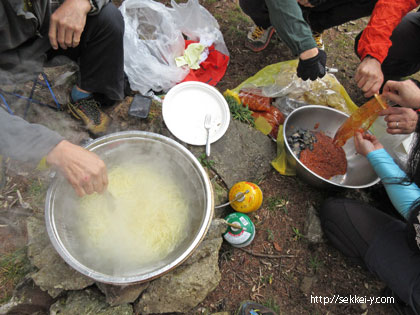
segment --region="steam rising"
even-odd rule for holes
[[[116,210],[109,209],[106,198],[100,195],[91,196],[81,201],[73,195],[61,200],[65,203],[56,215],[58,228],[70,252],[84,265],[96,271],[115,276],[126,276],[149,272],[169,263],[184,251],[198,232],[204,214],[205,202],[203,185],[192,165],[179,151],[168,145],[147,139],[141,146],[133,146],[129,139],[99,147],[94,151],[106,161],[110,179],[109,191],[116,197]],[[67,195],[69,190],[65,189]]]

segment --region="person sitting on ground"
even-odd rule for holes
[[[413,9],[419,5],[420,1],[416,0],[398,0],[394,1],[378,0],[373,11],[369,22],[366,28],[356,37],[355,44],[355,50],[361,61],[356,71],[355,78],[358,87],[362,89],[365,97],[370,97],[379,92],[384,82],[388,80],[400,80],[405,77],[415,73],[420,70],[420,45],[417,45],[420,32],[420,11],[408,13]]]
[[[334,1],[318,0],[289,0],[285,1],[273,0],[239,0],[240,7],[254,22],[255,26],[248,35],[247,42],[247,47],[254,51],[260,51],[266,48],[275,30],[280,38],[291,50],[293,54],[299,56],[299,62],[296,75],[304,80],[321,78],[325,75],[326,57],[321,35],[324,30],[351,20],[370,15],[374,7],[376,0],[359,0],[355,1],[345,0]]]
[[[9,157],[36,166],[45,157],[46,163],[58,169],[70,183],[79,196],[96,192],[102,193],[106,188],[108,183],[107,171],[105,164],[96,154],[76,145],[72,144],[57,133],[39,124],[31,124],[16,115],[11,115],[0,107],[0,156]]]
[[[342,198],[329,198],[321,205],[320,212],[321,223],[325,234],[334,246],[353,261],[365,266],[387,284],[388,288],[393,292],[395,298],[400,300],[404,303],[417,315],[420,311],[420,165],[420,141],[417,137],[411,152],[407,169],[407,174],[402,170],[398,166],[384,149],[375,136],[356,132],[355,137],[355,143],[356,151],[366,157],[382,181],[389,197],[396,210],[402,215],[398,219],[368,204],[359,201]],[[400,82],[394,81],[386,81],[383,90],[383,95],[388,99],[404,107],[420,108],[420,89],[410,80]],[[394,121],[390,123],[398,128],[399,121]],[[420,133],[420,123],[416,127],[416,134]],[[404,309],[404,304],[394,304]]]
[[[110,117],[101,110],[101,102],[110,103],[124,98],[123,42],[124,22],[121,14],[117,8],[108,0],[2,0],[0,4],[0,56],[0,80],[12,74],[20,75],[24,72],[34,74],[41,72],[44,59],[49,60],[58,55],[64,55],[77,62],[79,66],[79,78],[77,84],[72,88],[68,109],[77,119],[81,119],[87,127],[89,131],[95,135],[105,131],[110,122]]]
[[[361,61],[355,73],[355,80],[358,86],[363,92],[365,97],[370,97],[379,93],[384,82],[391,80],[399,80],[420,71],[420,46],[416,45],[420,31],[420,11],[408,13],[420,4],[419,0],[402,0],[394,1],[378,0],[367,26],[355,39],[355,51]],[[409,134],[415,131],[418,117],[417,112],[410,108],[402,107],[391,107],[381,113],[385,118],[388,124],[387,132],[391,134]],[[394,125],[395,120],[399,122],[398,126]]]

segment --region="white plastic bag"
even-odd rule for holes
[[[124,69],[128,77],[131,89],[146,95],[150,90],[166,92],[172,87],[183,80],[188,74],[190,70],[187,66],[177,68],[175,58],[183,55],[185,47],[184,35],[189,39],[198,41],[208,46],[214,44],[216,49],[223,53],[229,55],[217,22],[211,14],[195,0],[191,0],[183,4],[177,4],[172,0],[172,8],[151,0],[125,0],[120,7],[125,23],[124,46]]]

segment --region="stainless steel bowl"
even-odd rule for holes
[[[156,263],[143,265],[122,271],[118,275],[100,266],[94,265],[86,259],[80,248],[80,240],[76,231],[74,207],[78,205],[80,200],[66,180],[61,177],[55,179],[48,190],[45,208],[45,216],[47,229],[50,240],[57,251],[68,264],[79,272],[100,282],[116,284],[127,284],[147,281],[160,276],[181,264],[197,247],[206,234],[213,215],[213,195],[210,181],[205,171],[193,154],[180,144],[169,138],[154,133],[138,131],[130,131],[111,134],[97,139],[87,145],[87,149],[96,153],[103,159],[109,168],[130,159],[140,163],[146,159],[160,160],[163,164],[169,163],[171,176],[175,177],[181,188],[183,196],[189,205],[190,213],[190,221],[188,225],[188,237],[162,260]]]
[[[300,128],[311,130],[322,131],[328,136],[333,138],[336,132],[343,122],[348,118],[347,114],[326,106],[308,105],[296,109],[288,115],[284,123],[283,130],[283,136],[285,140],[285,145],[287,149],[287,157],[291,163],[296,164],[296,171],[298,176],[308,183],[319,188],[337,188],[341,187],[348,188],[365,188],[374,185],[380,180],[366,158],[356,153],[353,138],[349,139],[343,147],[347,160],[347,173],[343,176],[336,176],[328,180],[316,174],[304,165],[293,152],[291,148],[287,142],[287,138]]]

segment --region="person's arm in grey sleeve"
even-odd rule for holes
[[[0,155],[1,155],[25,162],[31,162],[35,167],[44,157],[48,165],[57,169],[69,182],[79,196],[96,192],[103,192],[106,188],[108,184],[107,172],[105,163],[93,152],[91,152],[80,146],[71,143],[55,132],[39,124],[31,124],[17,116],[11,115],[0,107]]]
[[[4,156],[25,162],[29,162],[35,166],[60,142],[64,139],[61,135],[39,124],[31,124],[19,117],[8,113],[2,108],[0,106],[0,154]]]
[[[286,45],[291,49],[293,54],[298,55],[307,50],[317,47],[316,43],[312,36],[312,32],[309,26],[303,17],[301,8],[299,6],[296,0],[265,0],[268,8],[271,23],[276,30],[277,34]]]

